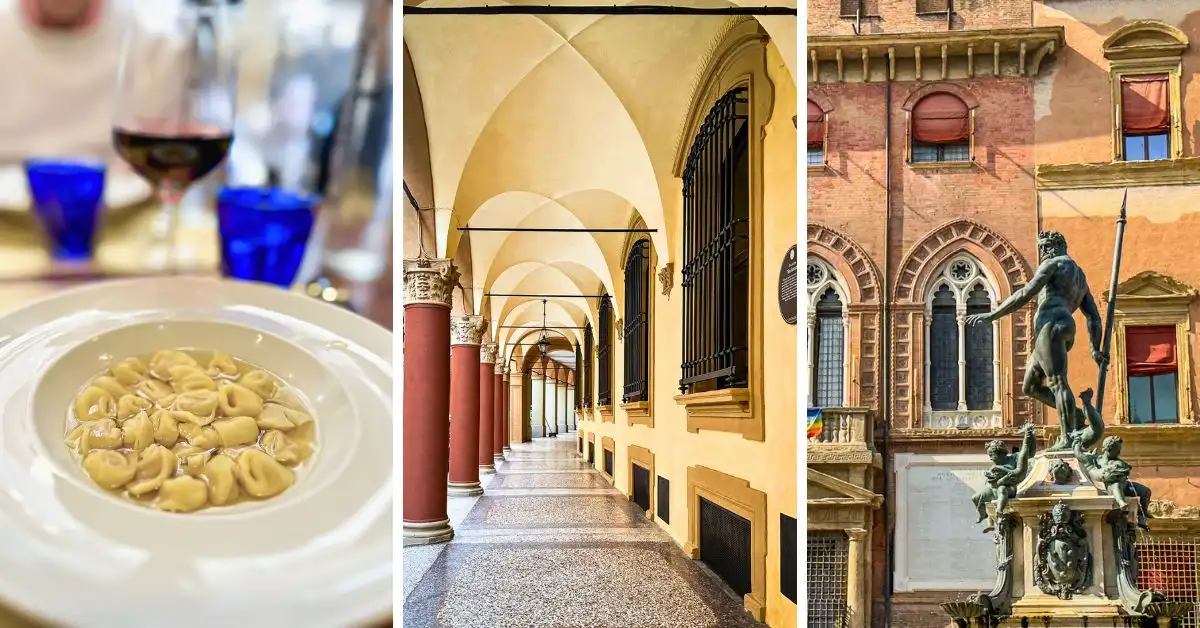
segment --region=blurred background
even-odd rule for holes
[[[391,1],[375,0],[0,0],[0,67],[19,84],[0,118],[0,310],[7,310],[69,286],[103,279],[177,273],[266,280],[351,309],[391,328],[392,146]],[[194,129],[220,117],[224,129],[207,139],[233,139],[223,162],[198,180],[186,172],[165,205],[165,183],[147,174],[144,160],[169,154],[198,171],[187,156],[208,146],[178,135],[186,122]],[[163,117],[174,145],[155,144],[148,157],[114,149],[113,139],[134,99],[145,100],[181,100],[184,113]],[[298,243],[283,256],[272,228],[293,209],[314,217],[300,227],[285,225]],[[224,204],[228,188],[253,190],[253,201]],[[130,43],[130,29],[149,34]],[[97,171],[103,175],[102,195],[94,182]]]

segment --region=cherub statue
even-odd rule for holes
[[[1023,437],[1022,445],[1019,451],[1009,454],[1006,446],[1002,441],[996,440],[989,442],[986,447],[986,452],[994,465],[984,473],[988,484],[971,498],[977,509],[979,517],[976,523],[983,522],[987,517],[987,503],[995,501],[997,515],[1003,513],[1009,500],[1015,497],[1017,486],[1025,477],[1028,472],[1028,462],[1034,453],[1036,446],[1035,426],[1027,422],[1021,429]],[[983,532],[991,532],[994,528],[990,524]]]
[[[1127,496],[1139,499],[1138,526],[1144,529],[1149,529],[1147,520],[1151,498],[1150,488],[1129,480],[1132,469],[1128,463],[1120,459],[1123,442],[1119,436],[1111,436],[1103,440],[1099,453],[1084,451],[1084,437],[1076,434],[1073,445],[1075,457],[1089,477],[1094,481],[1104,484],[1107,491],[1123,510],[1127,505]]]

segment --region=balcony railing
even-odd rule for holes
[[[809,440],[810,445],[837,444],[850,444],[859,443],[871,448],[873,441],[873,419],[868,409],[862,408],[826,408],[821,411],[823,427],[819,435]]]

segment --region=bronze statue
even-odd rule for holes
[[[1151,490],[1145,486],[1130,480],[1131,466],[1120,458],[1123,442],[1119,436],[1111,436],[1103,440],[1100,453],[1091,453],[1084,451],[1083,437],[1077,437],[1074,441],[1074,455],[1087,475],[1094,481],[1104,484],[1106,490],[1116,501],[1121,509],[1127,508],[1127,497],[1136,497],[1139,501],[1138,526],[1144,529],[1149,529],[1147,520],[1151,498]]]
[[[967,318],[967,324],[995,321],[1016,311],[1036,296],[1037,302],[1034,325],[1034,344],[1024,372],[1023,393],[1056,410],[1062,428],[1058,440],[1048,451],[1066,450],[1070,448],[1070,433],[1084,426],[1077,424],[1077,410],[1074,396],[1067,381],[1068,355],[1075,342],[1076,332],[1074,312],[1081,309],[1087,322],[1092,358],[1103,371],[1109,359],[1101,350],[1102,320],[1083,271],[1067,253],[1066,237],[1057,232],[1043,232],[1038,234],[1039,266],[1030,282],[1016,291],[993,312],[972,315]]]
[[[995,440],[987,444],[986,451],[993,464],[984,474],[988,484],[971,498],[977,509],[979,517],[976,523],[983,522],[988,517],[986,508],[988,503],[994,501],[996,505],[996,516],[1003,514],[1009,500],[1016,496],[1016,488],[1028,473],[1028,461],[1033,456],[1036,446],[1035,425],[1028,423],[1022,427],[1023,441],[1020,450],[1010,455],[1003,441]],[[983,532],[992,532],[993,526],[989,525]]]

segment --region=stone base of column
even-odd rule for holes
[[[434,544],[448,542],[455,536],[448,518],[440,521],[419,523],[404,522],[402,531],[403,541],[403,546],[412,546]]]
[[[502,454],[494,454],[494,464],[498,464],[505,461],[506,459],[504,455]]]
[[[489,474],[496,473],[496,467],[492,464],[485,464],[480,466],[478,471],[482,474]]]
[[[502,449],[503,454],[507,455],[511,453],[512,451],[511,447],[506,445]]]
[[[481,495],[484,492],[479,482],[457,483],[451,482],[447,486],[447,495],[454,497],[465,497]]]

